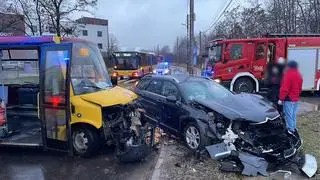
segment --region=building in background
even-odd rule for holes
[[[62,32],[63,36],[71,36],[76,37],[96,43],[99,48],[102,52],[105,57],[108,50],[108,20],[104,19],[95,18],[87,17],[83,17],[72,22],[66,22],[62,21],[61,23],[65,29],[70,29],[71,32],[65,33],[67,32]],[[36,35],[40,35],[39,28],[34,21],[33,34],[30,28],[26,26],[23,15],[15,14],[8,14],[0,13],[0,36],[15,36]],[[55,28],[49,24],[48,24],[43,27],[43,31],[42,35],[56,35]]]
[[[24,16],[19,14],[10,14],[0,13],[0,36],[24,36],[26,30],[24,20]]]
[[[87,17],[83,17],[81,18],[76,20],[77,28],[76,33],[77,37],[96,43],[101,51],[103,52],[107,52],[108,48],[108,20],[104,19],[95,18]]]

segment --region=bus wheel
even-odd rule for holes
[[[73,147],[75,154],[79,155],[80,156],[87,157],[91,156],[98,151],[99,147],[100,147],[99,136],[97,132],[90,128],[80,127],[82,128],[75,128],[72,133],[72,141]]]
[[[234,86],[233,89],[234,92],[239,93],[243,92],[246,93],[252,93],[254,90],[254,84],[252,80],[248,78],[244,77],[245,78],[240,78],[237,80],[236,81]]]

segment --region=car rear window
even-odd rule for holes
[[[150,78],[145,78],[143,79],[142,79],[138,82],[137,87],[138,89],[145,90],[149,84],[151,80]]]

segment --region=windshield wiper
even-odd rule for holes
[[[85,85],[81,87],[95,88],[98,89],[104,89],[97,86],[89,85]]]

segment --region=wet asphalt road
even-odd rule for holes
[[[158,158],[158,152],[152,152],[146,159],[141,162],[133,163],[120,163],[114,156],[114,152],[112,147],[104,147],[97,156],[91,158],[71,157],[64,153],[50,152],[45,152],[39,149],[17,148],[6,148],[0,147],[0,180],[89,180],[106,180],[110,179],[115,180],[145,180],[150,179]],[[135,80],[129,82],[125,81],[119,83],[119,85],[130,89],[134,85]]]
[[[63,153],[47,152],[38,149],[5,148],[1,148],[0,153],[0,179],[3,180],[75,180],[99,180],[101,179],[106,180],[110,179],[115,180],[127,180],[131,179],[138,180],[149,179],[151,175],[158,156],[157,152],[153,152],[143,161],[135,163],[119,163],[113,155],[113,149],[106,149],[98,155],[91,158],[71,157]]]

